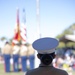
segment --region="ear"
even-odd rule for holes
[[[56,55],[56,53],[54,56],[55,59]]]

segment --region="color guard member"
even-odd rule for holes
[[[20,47],[20,51],[21,63],[22,71],[25,72],[27,71],[27,48],[25,44],[26,43],[22,43],[22,45]]]
[[[11,44],[10,46],[9,42],[6,42],[2,50],[2,53],[4,58],[4,62],[5,72],[10,72],[10,65],[11,67],[10,62],[12,50]]]
[[[34,69],[34,65],[35,55],[34,56],[35,52],[32,46],[33,45],[29,45],[28,48],[28,58],[30,66],[30,69]]]
[[[12,54],[13,62],[13,68],[14,72],[18,72],[19,70],[19,55],[20,47],[18,42],[17,41],[13,48]]]

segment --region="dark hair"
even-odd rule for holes
[[[50,53],[52,54],[38,54],[40,55],[40,59],[43,64],[48,65],[51,63],[52,63],[52,62],[55,57],[55,53]]]
[[[8,40],[7,42],[6,40],[5,44],[9,44]]]

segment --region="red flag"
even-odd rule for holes
[[[20,35],[20,31],[19,18],[19,8],[17,11],[17,23],[14,31],[14,35],[12,43],[15,44],[17,43],[15,42],[19,42],[21,40]]]

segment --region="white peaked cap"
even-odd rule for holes
[[[13,43],[18,44],[20,43],[16,40],[13,40]]]
[[[22,41],[22,44],[26,44],[26,42],[24,41]]]
[[[58,46],[59,42],[57,39],[48,37],[44,37],[46,38],[42,38],[35,40],[32,44],[33,47],[38,53],[43,54],[47,54],[55,52],[55,48]]]

